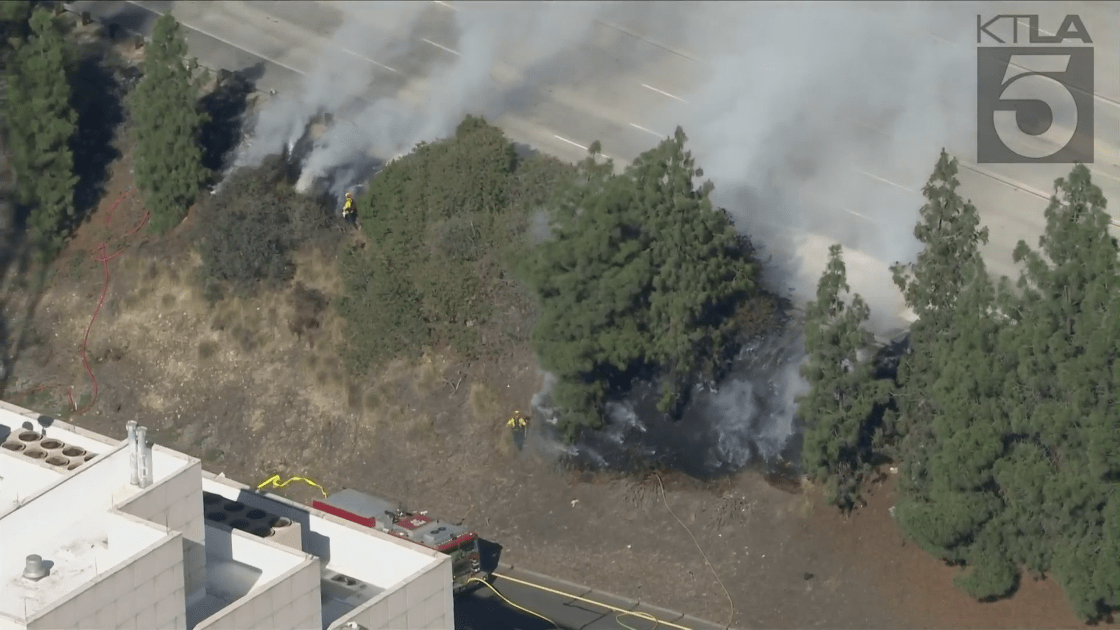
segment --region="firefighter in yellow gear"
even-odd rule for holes
[[[348,220],[352,224],[356,225],[356,206],[351,192],[347,191],[345,195],[345,200],[342,212],[344,219]]]
[[[528,419],[519,411],[515,411],[512,417],[507,422],[507,427],[515,431],[527,429]]]
[[[519,411],[515,411],[507,422],[507,427],[510,429],[514,445],[520,452],[524,447],[529,419]]]

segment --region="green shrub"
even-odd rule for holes
[[[489,350],[481,346],[481,330],[494,324],[492,316],[498,310],[507,309],[511,296],[505,272],[527,249],[523,234],[531,204],[548,198],[542,187],[523,178],[522,165],[531,165],[534,181],[549,182],[549,173],[565,172],[559,162],[551,159],[519,160],[511,142],[500,131],[480,118],[467,117],[451,138],[418,146],[412,153],[392,163],[371,181],[367,192],[358,201],[358,212],[370,246],[349,251],[341,260],[341,271],[347,283],[347,294],[337,305],[348,326],[347,364],[352,371],[363,374],[370,366],[401,356],[412,356],[425,345],[450,347],[466,358],[475,358]]]
[[[295,251],[310,240],[328,233],[333,222],[330,205],[297,193],[285,180],[286,166],[280,157],[269,159],[262,167],[236,170],[215,195],[206,200],[198,210],[198,248],[203,261],[202,272],[207,295],[212,299],[219,299],[228,292],[240,295],[249,295],[259,289],[276,289],[293,277],[295,269],[293,256]]]

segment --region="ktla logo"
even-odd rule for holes
[[[987,18],[977,15],[977,79],[978,83],[977,118],[977,163],[1092,163],[1094,144],[1094,52],[1088,31],[1078,15],[1067,15],[1054,33],[1041,29],[1039,15],[999,15]]]

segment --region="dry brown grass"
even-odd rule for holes
[[[447,356],[427,350],[414,368],[414,375],[413,383],[415,393],[419,396],[429,396],[438,390],[448,386],[445,380],[445,374],[452,362]]]
[[[516,449],[512,434],[505,424],[506,418],[502,418],[502,405],[499,396],[488,386],[480,382],[472,382],[468,392],[468,403],[473,423],[485,430],[490,427],[488,431],[497,452],[503,456],[510,456]]]
[[[801,492],[798,499],[798,513],[801,518],[808,519],[812,514],[814,505],[819,502],[820,491],[819,487],[807,478],[803,477],[801,481]]]
[[[471,384],[468,399],[473,419],[479,423],[494,422],[504,426],[500,417],[500,402],[496,393],[484,384],[476,382]]]

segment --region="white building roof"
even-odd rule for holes
[[[450,558],[446,555],[202,471],[200,460],[155,445],[152,449],[152,483],[146,488],[131,484],[131,446],[0,402],[0,569],[0,630],[54,627],[147,628],[340,628],[353,621],[360,627],[436,628],[453,626]],[[35,582],[23,576],[28,555],[39,554],[50,572]],[[232,521],[250,517],[263,519],[260,530]]]

